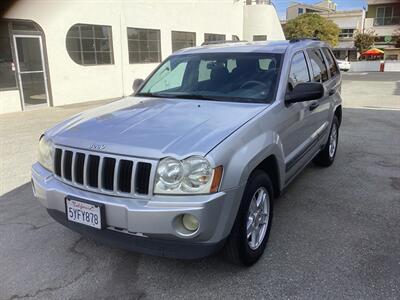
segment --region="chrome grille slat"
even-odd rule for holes
[[[87,174],[88,162],[88,156],[86,153],[85,156],[83,171],[83,183],[86,188],[88,188],[88,178]]]
[[[77,149],[57,145],[56,148],[59,154],[57,159],[54,162],[55,166],[60,168],[61,174],[54,174],[57,179],[65,183],[91,192],[95,192],[103,194],[131,198],[140,198],[147,199],[152,196],[157,161],[153,160],[132,157]],[[72,159],[70,167],[72,180],[68,180],[65,176],[65,154],[67,150],[69,154],[68,163],[71,158],[72,151]],[[148,172],[137,172],[137,164],[147,165],[147,171],[150,170],[150,177]],[[98,159],[98,168],[96,174],[96,167]],[[138,188],[137,184],[143,185]],[[107,174],[112,171],[114,174]],[[96,177],[89,178],[91,175]],[[95,185],[97,180],[97,188]],[[92,163],[89,162],[92,158]],[[81,182],[83,178],[83,185]]]
[[[64,179],[65,177],[64,163],[65,155],[65,150],[63,149],[61,149],[62,153],[61,151],[61,175]]]
[[[103,167],[104,158],[102,157],[100,157],[99,162],[98,173],[97,177],[98,175],[98,188],[102,189],[103,187],[103,181],[102,176],[103,178],[103,171],[102,173]]]
[[[71,177],[72,175],[72,182],[76,182],[75,173],[75,167],[76,153],[77,152],[73,151],[72,160],[71,173],[72,171]]]
[[[120,161],[119,159],[116,159],[114,170],[113,181],[114,179],[113,184],[113,191],[118,192],[118,176],[119,178],[118,174]]]
[[[135,195],[136,188],[135,185],[135,179],[136,169],[137,163],[134,163],[132,167],[131,178],[131,194],[134,195]]]

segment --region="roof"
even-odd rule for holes
[[[285,53],[288,48],[291,47],[306,46],[310,44],[314,44],[321,43],[320,41],[310,40],[306,39],[295,42],[291,42],[287,40],[277,41],[250,42],[241,42],[229,43],[213,44],[196,47],[181,49],[172,55],[198,54],[207,53],[246,53],[250,52],[259,53]]]

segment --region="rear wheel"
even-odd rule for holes
[[[268,175],[264,172],[260,170],[256,170],[250,177],[246,186],[242,200],[234,225],[225,247],[225,251],[229,260],[235,263],[249,266],[255,263],[262,255],[265,249],[271,227],[272,213],[272,199],[273,191],[272,184]]]
[[[314,158],[313,162],[318,165],[324,167],[328,167],[332,165],[334,161],[336,154],[338,144],[339,128],[339,122],[336,116],[334,116],[327,144],[325,146],[318,155]]]

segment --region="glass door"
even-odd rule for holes
[[[31,108],[41,105],[48,105],[48,94],[46,72],[44,66],[44,61],[42,40],[41,36],[25,35],[14,35],[14,43],[16,51],[17,69],[21,97],[24,109]]]

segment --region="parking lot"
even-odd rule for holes
[[[336,161],[331,168],[323,169],[310,165],[274,203],[274,220],[266,253],[256,265],[247,269],[226,263],[219,255],[195,261],[184,261],[141,255],[107,247],[86,239],[54,222],[32,194],[30,183],[30,165],[35,161],[38,137],[44,129],[73,114],[100,103],[54,108],[0,115],[0,299],[32,298],[37,299],[92,299],[115,298],[119,299],[200,298],[286,298],[319,299],[323,298],[400,299],[400,73],[344,74],[342,93],[344,101],[343,119]]]

